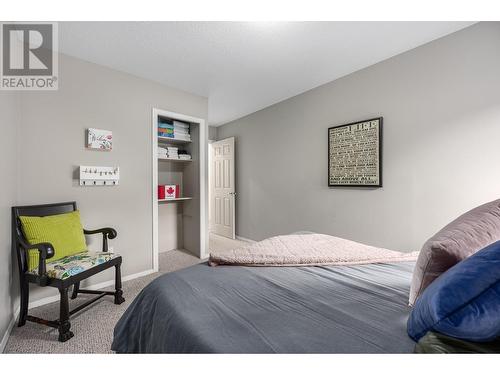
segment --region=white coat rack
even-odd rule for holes
[[[114,186],[119,184],[119,179],[120,175],[119,171],[119,167],[109,167],[87,166],[79,166],[80,186]]]

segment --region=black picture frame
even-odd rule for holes
[[[379,188],[383,186],[382,175],[382,156],[383,134],[383,117],[377,117],[361,121],[358,121],[346,124],[334,126],[328,128],[328,185],[330,187],[352,187],[357,188],[361,187],[366,188]],[[378,184],[345,184],[331,183],[331,165],[332,161],[331,148],[331,144],[334,140],[332,138],[331,134],[331,130],[365,123],[374,121],[378,121],[378,153],[375,155],[378,159]]]

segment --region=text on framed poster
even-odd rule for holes
[[[328,171],[328,176],[329,186],[351,186],[382,187],[382,129],[383,117],[362,121],[328,128],[328,144],[329,150]]]

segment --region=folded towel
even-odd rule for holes
[[[172,133],[168,133],[158,132],[158,136],[162,137],[173,138],[174,138],[174,134]]]
[[[174,127],[185,128],[185,129],[189,129],[189,124],[182,122],[174,120],[173,123]]]
[[[163,123],[159,122],[158,125],[159,128],[172,129],[174,129],[174,125],[173,124]]]

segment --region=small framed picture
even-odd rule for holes
[[[382,129],[383,117],[370,119],[338,126],[333,126],[328,129],[328,185],[331,187],[382,187]]]
[[[106,151],[111,151],[112,149],[113,138],[112,137],[112,131],[92,128],[88,128],[87,131],[87,148],[92,149]]]

